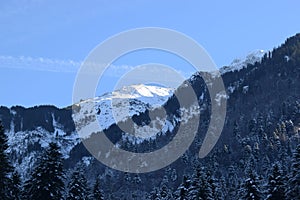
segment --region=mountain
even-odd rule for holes
[[[38,155],[42,149],[48,146],[50,142],[57,141],[62,148],[62,153],[65,158],[69,158],[70,151],[80,142],[80,138],[75,129],[73,118],[84,115],[88,118],[92,108],[97,110],[97,119],[104,130],[108,128],[115,123],[115,117],[117,122],[124,120],[129,116],[137,115],[145,110],[157,107],[163,104],[172,94],[175,89],[148,85],[133,85],[131,86],[126,86],[118,90],[111,93],[107,93],[98,97],[80,102],[76,106],[80,107],[77,113],[72,114],[71,107],[67,108],[59,109],[53,106],[38,106],[31,108],[26,108],[18,106],[8,108],[4,107],[0,107],[0,118],[4,125],[8,137],[9,151],[13,162],[19,172],[26,177],[35,162]],[[112,105],[117,112],[116,114],[112,112]],[[83,125],[88,126],[89,121]]]
[[[246,65],[252,64],[252,65],[256,63],[254,62],[260,62],[264,55],[269,52],[262,50],[257,50],[250,52],[247,56],[235,59],[232,62],[229,66],[225,66],[221,68],[220,69],[220,73],[223,74],[227,73],[228,72],[234,71],[238,71],[246,67],[248,66]]]
[[[151,85],[145,85],[141,84],[137,85],[125,86],[120,89],[115,91],[111,93],[107,93],[101,96],[95,98],[82,101],[74,105],[77,109],[73,114],[73,119],[80,125],[76,127],[84,128],[88,127],[93,123],[99,123],[101,130],[108,129],[112,125],[119,122],[124,121],[129,117],[145,112],[147,110],[155,108],[163,105],[174,92],[174,88],[170,88],[162,87]],[[96,109],[97,119],[92,119],[93,114],[92,109]],[[89,137],[87,135],[83,137]]]
[[[221,74],[227,94],[223,96],[227,101],[227,109],[224,127],[221,136],[213,150],[204,159],[199,159],[198,153],[207,131],[211,112],[211,102],[208,90],[211,85],[206,85],[202,77],[206,77],[210,80],[216,78],[214,73],[202,72],[196,73],[175,90],[163,87],[139,85],[125,87],[118,91],[95,98],[79,102],[76,106],[78,112],[72,113],[71,107],[59,109],[53,106],[38,106],[31,108],[25,108],[18,106],[8,108],[0,106],[0,116],[9,139],[9,153],[12,162],[25,181],[36,162],[37,155],[52,141],[56,141],[61,147],[65,159],[64,164],[66,171],[72,171],[77,163],[83,163],[85,174],[90,185],[94,183],[95,177],[99,176],[106,199],[144,199],[156,196],[160,199],[175,199],[175,195],[191,194],[194,188],[206,185],[201,194],[205,194],[209,190],[216,199],[231,199],[242,198],[247,192],[247,185],[255,182],[261,197],[268,197],[268,177],[273,164],[279,163],[287,180],[292,170],[293,153],[300,141],[300,61],[300,33],[286,40],[284,44],[266,53],[260,51],[247,56],[245,60],[234,61],[232,65],[221,68]],[[83,128],[91,123],[90,111],[95,108],[97,112],[97,118],[107,137],[118,147],[133,152],[150,152],[161,148],[170,142],[175,136],[180,126],[186,126],[188,122],[199,123],[197,134],[191,146],[180,158],[170,165],[162,169],[144,174],[134,174],[121,172],[107,167],[95,159],[91,155],[85,148],[75,130],[75,125],[72,117],[85,115],[86,119],[80,122]],[[143,127],[151,123],[151,116],[162,111],[166,114],[165,120],[160,120],[162,129],[156,130],[155,135],[135,137],[120,128],[122,124],[132,121],[131,127]],[[193,108],[194,102],[188,102],[182,106],[177,99],[186,94],[188,84],[192,87],[196,95],[197,106]],[[118,112],[115,123],[110,104],[115,101]],[[92,141],[98,134],[91,134],[84,137],[85,141]],[[201,110],[199,120],[194,114],[197,109]],[[185,199],[193,199],[191,196]]]

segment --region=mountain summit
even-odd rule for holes
[[[232,62],[229,66],[225,66],[221,68],[220,69],[220,73],[223,74],[224,74],[231,71],[238,71],[246,67],[247,67],[248,64],[254,65],[256,62],[260,62],[264,55],[269,52],[263,50],[257,50],[250,52],[247,56],[239,58],[234,59]]]
[[[175,89],[158,86],[140,84],[138,85],[125,86],[118,90],[103,95],[95,98],[82,101],[74,105],[79,108],[73,109],[77,111],[73,113],[73,118],[77,124],[80,124],[80,128],[85,128],[89,126],[94,122],[99,123],[102,130],[107,129],[112,125],[125,120],[134,115],[139,115],[147,110],[156,108],[163,105],[172,95]],[[92,109],[96,109],[97,121],[93,117]],[[88,138],[88,135],[84,136]]]

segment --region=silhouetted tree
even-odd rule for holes
[[[68,185],[68,191],[67,200],[87,200],[89,196],[89,188],[87,182],[87,180],[84,175],[81,165],[78,165],[72,174],[71,179]]]
[[[267,196],[267,200],[276,200],[281,199],[281,200],[285,199],[285,187],[283,179],[283,173],[282,171],[279,163],[275,163],[272,168],[272,172],[270,176],[269,177],[267,188],[268,188]]]
[[[10,175],[13,170],[13,169],[9,160],[7,153],[8,146],[7,141],[7,137],[5,133],[4,134],[4,129],[0,120],[0,197],[3,199],[9,199],[10,197],[10,190],[9,186],[11,186],[11,182]]]
[[[190,186],[191,186],[191,180],[186,176],[183,177],[183,181],[182,184],[176,189],[178,190],[176,190],[174,195],[177,200],[183,200],[187,199]]]
[[[300,145],[298,145],[294,153],[293,154],[292,167],[288,182],[287,187],[288,185],[287,194],[287,199],[300,199]]]
[[[103,190],[101,189],[100,184],[100,179],[101,178],[97,177],[95,183],[93,187],[92,195],[91,195],[93,200],[104,200]]]
[[[241,198],[247,200],[258,200],[262,199],[261,196],[260,185],[258,181],[258,179],[255,173],[256,172],[250,172],[249,175],[250,176],[246,179],[240,192]]]
[[[12,176],[12,181],[11,192],[11,196],[13,200],[21,200],[25,198],[22,196],[21,185],[20,175],[15,171]]]
[[[48,148],[46,150],[43,155],[39,157],[39,162],[32,174],[30,179],[25,183],[25,191],[27,194],[27,199],[36,200],[46,199],[53,200],[59,200],[63,199],[63,194],[65,189],[64,186],[64,181],[65,175],[63,169],[63,165],[62,160],[63,162],[62,154],[60,153],[60,149],[56,143],[50,143]]]

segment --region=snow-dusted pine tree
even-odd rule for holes
[[[189,189],[191,185],[191,181],[188,176],[184,176],[183,178],[183,182],[182,183],[177,189],[174,193],[174,195],[173,195],[176,200],[186,200],[187,198]]]
[[[101,178],[97,177],[95,183],[93,187],[93,189],[91,197],[94,200],[104,200],[104,198],[103,191],[100,186],[100,179]]]
[[[287,199],[300,199],[300,145],[298,145],[294,153],[293,154],[292,167],[291,172],[289,176],[287,194]]]
[[[238,182],[238,178],[236,172],[237,170],[235,166],[231,165],[230,165],[228,169],[228,175],[226,181],[226,186],[228,189],[227,193],[226,191],[228,198],[230,198],[236,196],[237,192]]]
[[[213,193],[212,185],[210,183],[208,177],[209,179],[207,172],[204,174],[203,172],[200,177],[200,182],[199,187],[200,185],[199,192],[199,198],[197,199],[210,200],[214,200]]]
[[[267,195],[267,200],[276,200],[281,199],[283,200],[285,197],[285,188],[283,175],[283,171],[281,170],[281,166],[278,162],[273,165],[271,174],[269,177],[267,188],[268,188]]]
[[[71,179],[68,185],[68,191],[67,200],[87,200],[89,196],[89,190],[90,192],[87,182],[87,180],[84,175],[81,165],[78,165],[72,174]]]
[[[64,181],[65,175],[63,169],[63,162],[62,164],[63,159],[61,154],[60,149],[56,143],[50,143],[49,146],[44,153],[39,159],[39,162],[33,172],[30,179],[25,183],[25,191],[28,199],[35,200],[47,199],[52,200],[59,200],[63,199],[63,194],[65,190],[64,185]]]
[[[11,180],[9,176],[13,169],[10,162],[6,151],[7,151],[8,147],[7,141],[7,137],[4,132],[4,129],[0,120],[0,195],[1,199],[9,199],[10,194],[10,190],[9,186],[11,185]]]
[[[249,172],[249,174],[248,178],[246,178],[242,187],[240,191],[239,192],[241,199],[250,200],[258,200],[262,199],[261,196],[260,185],[256,174],[254,173],[256,172]]]
[[[210,187],[212,192],[212,196],[214,200],[219,200],[224,199],[222,192],[220,181],[214,177],[214,174],[210,171],[209,170],[206,174],[206,178],[209,186]]]
[[[201,182],[203,178],[201,177],[204,177],[204,173],[202,168],[197,168],[195,171],[191,181],[190,187],[188,189],[187,196],[186,194],[187,199],[198,199],[200,198],[200,194]]]
[[[168,187],[166,184],[163,184],[160,188],[158,195],[158,199],[161,200],[167,200],[172,199],[172,192]]]
[[[147,195],[146,199],[149,200],[158,200],[159,196],[159,188],[155,187],[150,193],[150,194]]]
[[[21,184],[20,175],[15,171],[12,176],[12,181],[11,192],[11,196],[13,200],[18,200],[25,199],[20,195],[22,195],[21,186]]]

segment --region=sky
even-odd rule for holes
[[[77,72],[81,64],[93,49],[108,38],[119,33],[130,29],[146,27],[159,27],[171,29],[181,32],[192,38],[205,48],[218,67],[230,64],[233,59],[247,55],[251,51],[259,49],[270,50],[284,42],[286,38],[294,35],[299,32],[300,4],[299,0],[273,1],[219,1],[213,0],[207,1],[191,0],[187,1],[169,0],[101,0],[80,1],[13,0],[0,2],[0,105],[7,106],[21,105],[27,107],[44,104],[64,107],[72,104],[72,94]],[[191,66],[173,55],[157,51],[140,51],[123,56],[112,65],[99,83],[96,95],[112,90],[117,80],[125,73],[131,70],[135,66],[146,63],[161,63],[169,65],[182,72],[189,72]]]

